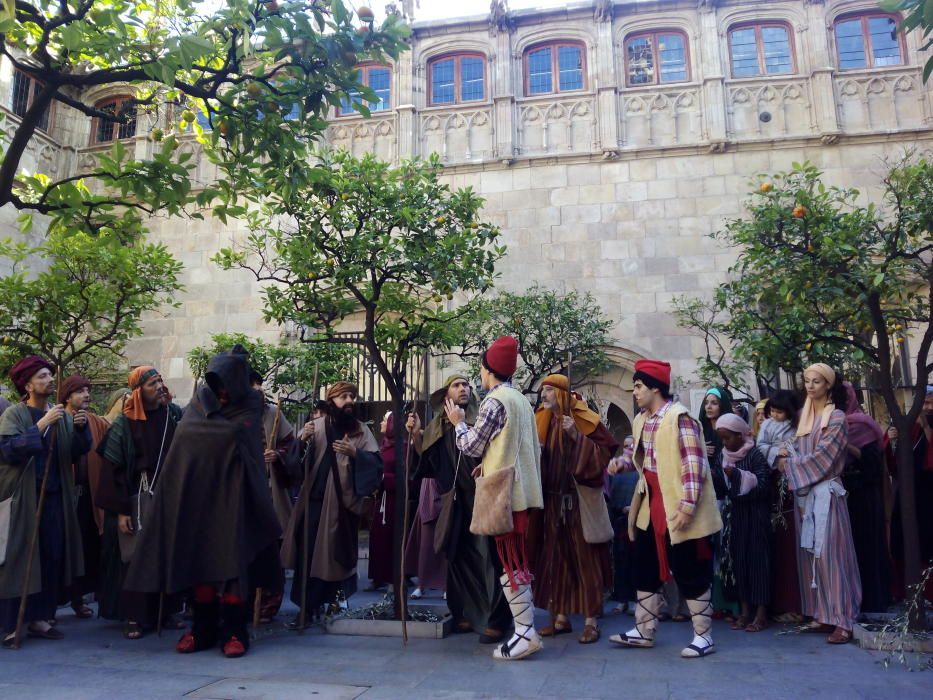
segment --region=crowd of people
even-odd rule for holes
[[[381,443],[358,415],[358,389],[350,381],[331,384],[309,420],[297,431],[262,391],[262,380],[239,345],[214,357],[186,408],[177,406],[156,367],[137,367],[101,417],[89,411],[91,382],[76,374],[56,383],[55,368],[42,357],[28,356],[11,368],[10,379],[23,400],[3,410],[0,420],[0,623],[3,647],[18,647],[24,637],[63,639],[55,621],[60,607],[70,606],[77,618],[96,615],[121,622],[124,637],[137,640],[156,628],[184,630],[175,647],[182,654],[219,647],[228,658],[248,652],[251,625],[269,624],[278,614],[286,591],[286,571],[295,572],[288,594],[300,612],[287,626],[300,630],[356,593],[360,524],[369,521],[369,591],[391,586],[399,574],[416,580],[411,598],[442,591],[457,633],[475,633],[499,660],[520,660],[541,651],[546,638],[570,633],[580,617],[579,644],[599,642],[607,595],[619,604],[610,613],[635,615],[631,630],[608,637],[619,648],[653,648],[660,621],[690,621],[693,631],[680,656],[697,659],[716,652],[711,620],[725,617],[734,632],[758,633],[776,622],[825,635],[830,645],[847,643],[859,612],[883,611],[904,592],[898,566],[903,548],[892,492],[891,442],[900,436],[883,430],[861,407],[855,388],[824,363],[804,371],[804,397],[783,389],[747,409],[723,387],[709,388],[697,417],[672,395],[670,364],[648,359],[636,361],[632,392],[638,409],[631,433],[621,445],[564,374],[549,375],[540,384],[537,410],[511,382],[519,360],[516,339],[506,336],[489,345],[480,362],[481,402],[465,373],[452,373],[430,397],[431,418],[425,425],[415,409],[399,431],[390,412],[380,425]],[[918,503],[929,498],[933,479],[933,391],[932,386],[913,434]],[[412,518],[399,518],[396,492],[406,480],[415,485]],[[920,508],[922,557],[933,557],[930,511]],[[403,521],[407,547],[396,563],[394,528]],[[547,610],[549,621],[537,628],[534,609]]]

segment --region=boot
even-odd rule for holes
[[[655,646],[655,636],[661,599],[660,593],[656,592],[636,591],[635,627],[624,634],[618,634],[610,636],[610,641],[623,646],[649,648]]]
[[[219,601],[215,598],[210,602],[196,602],[192,604],[193,615],[191,632],[184,634],[176,645],[176,651],[180,653],[191,653],[213,648],[217,643],[217,639],[219,615]]]
[[[697,599],[687,599],[687,605],[690,612],[695,635],[691,644],[682,650],[681,656],[685,658],[698,658],[715,653],[715,648],[711,634],[712,616],[713,608],[711,604],[711,591],[709,589]]]
[[[237,658],[242,656],[249,650],[249,635],[247,627],[249,616],[249,609],[245,602],[229,602],[225,600],[222,606],[221,638],[223,646],[223,653],[228,658]]]
[[[500,579],[501,584],[511,611],[514,623],[514,633],[511,639],[505,642],[494,650],[493,658],[499,660],[517,660],[525,658],[535,653],[543,648],[543,643],[534,628],[534,611],[530,584],[519,584],[517,592],[511,589],[508,576],[504,574]]]

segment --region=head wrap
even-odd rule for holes
[[[25,396],[27,392],[25,388],[31,379],[41,370],[46,369],[50,371],[54,371],[54,366],[47,360],[37,355],[31,355],[22,359],[13,366],[9,372],[9,376],[16,389],[21,396]]]
[[[484,355],[484,363],[486,367],[500,376],[508,378],[513,376],[517,367],[518,345],[516,338],[509,336],[501,336],[489,346]]]
[[[132,393],[125,400],[123,406],[123,412],[130,420],[147,421],[142,394],[142,386],[155,377],[161,376],[156,368],[144,365],[134,369],[129,373],[127,383]],[[171,399],[170,393],[168,398]]]
[[[329,387],[326,393],[325,397],[328,401],[344,393],[350,392],[356,396],[358,396],[358,389],[357,385],[347,381],[338,381]]]
[[[847,401],[845,409],[849,444],[861,449],[874,442],[882,443],[884,434],[879,424],[870,416],[864,412],[858,401],[856,390],[850,382],[846,381],[844,385],[846,391]]]
[[[717,419],[716,429],[726,429],[743,437],[743,443],[738,450],[732,451],[723,446],[722,455],[722,468],[727,469],[736,467],[755,447],[755,442],[751,435],[751,426],[743,419],[734,413],[728,413]],[[737,470],[732,478],[738,480],[738,495],[742,496],[748,493],[758,485],[756,476],[747,470]]]
[[[449,387],[457,380],[470,381],[465,373],[456,372],[447,376],[443,385],[431,394],[429,401],[434,412],[434,416],[424,429],[422,440],[422,452],[426,451],[444,436],[445,430],[451,427],[445,411],[444,404]],[[465,409],[466,416],[465,420],[468,425],[474,425],[478,412],[478,401],[476,395],[471,386],[469,401]]]
[[[814,408],[811,400],[808,396],[801,412],[796,433],[797,438],[808,435],[812,432],[815,417]],[[836,377],[835,370],[825,363],[816,363],[804,369],[804,376],[808,373],[817,373],[826,380],[830,389],[834,386]],[[821,417],[821,430],[828,425],[832,411],[836,409],[829,395]]]
[[[712,387],[707,390],[705,395],[709,395],[711,394],[722,400],[723,396],[722,393],[718,387]]]
[[[735,413],[722,415],[717,421],[716,429],[722,428],[742,435],[750,433],[751,429],[748,423]]]
[[[635,372],[634,380],[640,380],[647,386],[660,389],[662,384],[665,391],[669,390],[671,378],[671,365],[666,362],[648,359],[641,359],[636,361],[634,368]]]
[[[595,431],[600,422],[599,415],[592,411],[579,394],[570,391],[569,379],[565,375],[551,374],[542,381],[542,386],[549,386],[557,389],[556,395],[561,416],[570,415],[573,419],[576,427],[584,435],[589,435]],[[542,407],[536,411],[536,421],[539,439],[540,443],[545,444],[553,413],[551,409]]]
[[[727,388],[721,387],[711,387],[705,392],[703,402],[700,407],[698,419],[702,429],[705,442],[710,443],[718,449],[722,447],[721,441],[716,431],[719,419],[726,415],[734,413],[733,398],[731,393]],[[719,400],[720,416],[716,420],[715,426],[710,418],[706,415],[706,397],[710,395],[714,396]]]
[[[85,388],[90,388],[90,381],[81,375],[76,374],[68,377],[62,381],[58,394],[58,403],[65,404],[72,394]]]

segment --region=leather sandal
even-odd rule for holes
[[[72,605],[72,609],[76,617],[80,619],[88,619],[93,617],[93,611],[90,607],[83,603],[78,604],[80,605]]]
[[[827,643],[835,645],[841,645],[848,644],[852,638],[852,632],[844,629],[840,627],[836,627],[832,633],[827,639]]]
[[[579,644],[591,644],[597,642],[601,637],[599,628],[593,625],[585,625],[583,631],[578,640]]]
[[[562,634],[572,633],[572,626],[569,621],[562,623],[555,621],[540,630],[539,635],[543,637],[555,637]]]
[[[64,634],[60,631],[51,626],[46,630],[40,630],[30,626],[27,630],[27,636],[33,638],[52,640],[59,640],[64,639]]]
[[[769,623],[765,620],[757,620],[757,619],[745,627],[745,632],[754,633],[762,631],[769,627]]]
[[[141,625],[135,621],[128,621],[124,624],[123,633],[124,637],[129,640],[136,640],[142,638],[144,633]]]
[[[748,626],[748,622],[747,618],[739,616],[730,626],[730,629],[737,631],[745,630]]]

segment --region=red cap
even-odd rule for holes
[[[671,365],[666,362],[648,359],[636,360],[635,367],[635,372],[644,374],[670,387],[671,373]]]
[[[490,345],[485,354],[485,365],[499,375],[505,377],[511,377],[515,372],[517,366],[518,346],[516,339],[510,336],[501,336]]]

